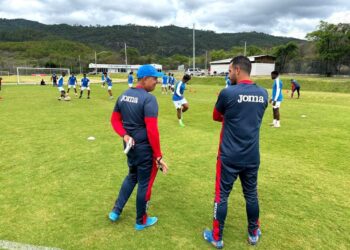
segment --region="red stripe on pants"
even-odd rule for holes
[[[155,178],[157,174],[158,170],[156,162],[157,161],[153,161],[153,164],[150,178],[146,193],[145,201],[148,202],[150,200],[151,196],[152,188]],[[143,224],[146,224],[147,218],[147,211],[143,217]]]

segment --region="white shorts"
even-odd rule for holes
[[[133,83],[128,83],[129,88],[131,88],[133,85]]]
[[[76,88],[76,85],[68,85],[68,87],[69,89],[73,87],[74,88]]]
[[[186,99],[184,98],[181,100],[177,101],[173,101],[174,104],[176,109],[180,109],[181,108],[183,104],[187,104],[188,103]]]
[[[108,88],[106,89],[111,90],[112,88],[112,86],[108,86]]]
[[[279,101],[277,101],[273,107],[273,109],[275,109],[280,108],[281,102]]]
[[[58,91],[61,92],[61,91],[65,91],[63,87],[58,87]]]
[[[166,88],[168,85],[166,84],[162,84],[162,87]]]
[[[81,91],[84,91],[85,89],[90,90],[90,87],[81,87]]]

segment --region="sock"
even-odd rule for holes
[[[273,125],[276,125],[277,121],[276,119],[273,119]]]

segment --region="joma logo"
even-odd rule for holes
[[[247,95],[239,95],[238,103],[247,102],[264,103],[264,98],[263,96]]]

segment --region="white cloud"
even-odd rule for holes
[[[89,0],[0,0],[0,18],[23,18],[48,24],[61,23],[88,25],[100,25],[133,24],[155,26],[161,26],[173,24],[178,26],[191,28],[194,22],[197,29],[205,29],[220,32],[235,32],[254,31],[277,35],[302,38],[309,32],[313,31],[322,19],[331,23],[350,22],[350,1],[346,0],[284,0],[267,0],[263,1],[253,0],[233,0],[229,1],[217,0],[159,0],[155,1],[145,0],[136,0],[120,1],[107,0],[101,1]]]

